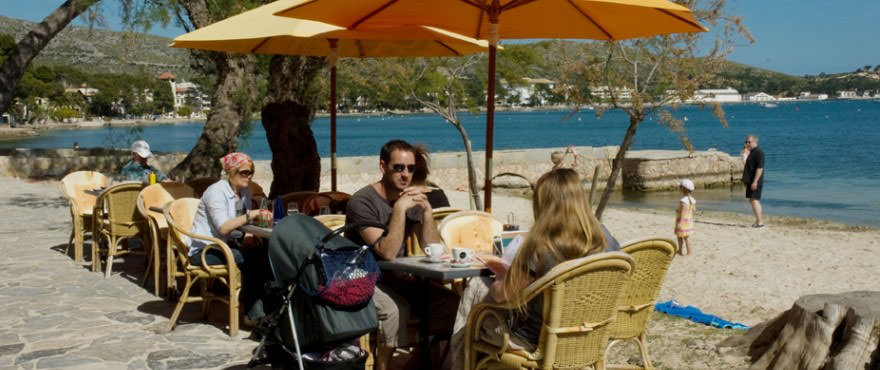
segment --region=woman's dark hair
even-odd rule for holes
[[[426,147],[422,144],[417,144],[414,151],[415,157],[415,169],[412,175],[412,183],[417,184],[424,184],[427,180],[427,178],[430,172],[429,167],[429,158]]]

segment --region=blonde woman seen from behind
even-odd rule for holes
[[[453,331],[450,368],[457,369],[463,368],[465,324],[472,307],[480,302],[501,302],[521,300],[524,288],[547,273],[552,267],[566,261],[605,251],[619,250],[619,245],[594,216],[587,198],[587,194],[575,170],[559,168],[544,174],[537,182],[533,200],[533,211],[535,222],[509,267],[500,258],[493,256],[479,256],[495,274],[494,278],[483,277],[471,279],[463,294],[459,307]],[[485,321],[482,330],[485,340],[501,345],[505,335],[509,334],[508,346],[512,350],[521,349],[531,351],[537,346],[542,322],[542,296],[539,295],[522,306],[503,322]]]

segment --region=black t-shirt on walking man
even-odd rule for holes
[[[743,183],[747,186],[750,186],[759,168],[764,169],[764,153],[758,146],[750,151],[745,163],[742,178]],[[758,186],[762,185],[765,176],[762,175],[758,182]]]

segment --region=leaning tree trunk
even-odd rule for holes
[[[67,0],[36,26],[21,39],[0,67],[0,113],[7,111],[12,101],[13,92],[20,81],[25,70],[31,62],[45,47],[50,41],[74,19],[99,0]]]
[[[809,295],[799,298],[790,309],[775,318],[754,327],[742,335],[732,337],[719,344],[719,347],[733,347],[746,350],[752,361],[751,369],[792,369],[811,370],[880,369],[880,292],[868,291],[857,291],[838,294]]]
[[[253,80],[257,73],[256,60],[253,56],[212,52],[207,54],[216,69],[217,82],[211,98],[212,106],[202,132],[196,144],[187,156],[169,173],[173,177],[199,177],[203,176],[218,177],[222,171],[218,159],[224,155],[237,149],[237,142],[242,123],[249,118],[254,109],[257,92]],[[183,0],[182,4],[194,26],[200,28],[217,21],[205,1],[198,0]]]
[[[269,196],[273,197],[294,191],[319,190],[321,166],[316,144],[311,127],[314,116],[315,101],[310,101],[309,86],[325,64],[324,58],[308,57],[294,57],[274,56],[270,62],[267,103],[262,110],[262,123],[272,155],[273,181],[270,188]]]
[[[624,138],[612,163],[611,173],[608,179],[595,213],[597,218],[601,220],[603,213],[614,187],[622,167],[625,155],[632,145],[638,126],[644,118],[643,114],[639,112],[630,112],[629,116],[630,120],[629,125]]]
[[[219,53],[211,53],[217,68],[217,85],[211,100],[212,106],[202,132],[196,144],[187,156],[171,172],[171,177],[182,177],[186,178],[207,176],[212,177],[219,177],[222,169],[218,160],[224,155],[237,149],[237,143],[242,123],[249,118],[257,93],[254,85],[251,81],[256,73],[256,62],[253,56]]]
[[[483,210],[483,205],[477,187],[477,183],[474,163],[471,142],[464,127],[459,121],[455,121],[453,125],[458,131],[462,138],[466,153],[468,177],[468,184],[469,192],[477,210]]]

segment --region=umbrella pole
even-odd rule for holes
[[[336,91],[337,73],[337,62],[338,58],[337,47],[337,40],[333,39],[329,40],[331,49],[330,56],[330,132],[331,138],[331,191],[337,191],[337,183],[336,136],[336,127],[337,105],[336,101],[337,97]]]
[[[489,28],[489,50],[488,73],[487,103],[486,124],[485,172],[484,195],[484,211],[491,214],[493,160],[494,132],[495,90],[495,80],[496,48],[498,41],[497,23],[490,23]]]

